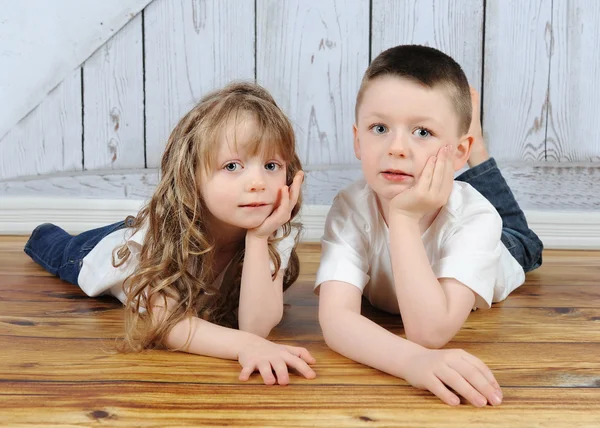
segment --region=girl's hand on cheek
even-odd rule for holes
[[[289,221],[291,217],[291,213],[299,198],[301,186],[304,179],[304,171],[299,171],[294,178],[291,186],[285,186],[280,189],[279,200],[274,211],[269,215],[261,225],[253,229],[248,230],[247,234],[260,238],[267,239],[283,225]]]
[[[316,361],[308,351],[304,348],[276,344],[265,339],[262,339],[249,345],[239,353],[238,360],[242,368],[239,378],[240,381],[247,381],[253,372],[258,371],[262,377],[265,384],[270,385],[277,383],[280,385],[287,385],[289,381],[288,367],[296,369],[301,375],[308,379],[314,379],[316,375],[313,369],[307,364],[314,364]]]
[[[444,146],[438,152],[437,158],[432,156],[427,162],[420,177],[415,185],[409,189],[400,193],[390,201],[390,215],[399,214],[418,221],[424,216],[434,211],[447,203],[449,197],[453,186],[454,172],[450,150],[451,146]]]

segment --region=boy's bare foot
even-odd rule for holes
[[[470,155],[468,161],[468,165],[472,168],[482,163],[490,158],[484,142],[481,124],[480,111],[480,98],[478,92],[471,85],[470,89],[472,105],[472,121],[468,133],[473,136],[473,142]]]

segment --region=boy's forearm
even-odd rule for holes
[[[226,359],[237,360],[239,352],[246,346],[255,341],[263,339],[251,333],[223,327],[209,322],[196,317],[192,317],[183,320],[176,324],[170,331],[165,341],[165,345],[171,349],[176,349],[186,352],[201,355]]]
[[[256,334],[262,337],[266,337],[274,326],[280,322],[283,314],[283,291],[276,292],[271,275],[270,261],[268,249],[268,240],[248,235],[246,239],[245,257],[242,272],[238,319],[239,319],[239,329]]]
[[[355,361],[377,369],[397,377],[404,378],[404,371],[405,361],[417,352],[423,349],[420,345],[406,340],[391,333],[360,314],[349,310],[340,310],[336,311],[328,310],[319,312],[320,323],[326,343],[334,351],[346,357]]]
[[[407,338],[429,347],[441,347],[451,339],[456,333],[455,328],[450,320],[450,316],[447,298],[439,281],[434,274],[422,242],[418,223],[400,216],[390,216],[390,248],[395,288]]]

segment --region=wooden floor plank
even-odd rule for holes
[[[487,363],[504,389],[504,403],[498,408],[475,409],[467,404],[451,409],[429,393],[409,386],[406,382],[343,358],[326,347],[317,320],[317,299],[312,290],[320,253],[319,244],[300,245],[301,273],[299,281],[285,295],[286,309],[282,323],[274,330],[270,338],[308,348],[316,358],[317,379],[307,380],[293,374],[289,387],[265,387],[257,374],[247,383],[238,382],[239,363],[156,349],[135,355],[115,353],[114,339],[123,333],[123,307],[114,297],[88,298],[78,288],[49,275],[22,252],[25,237],[0,237],[0,426],[85,426],[101,424],[112,426],[312,426],[335,427],[360,426],[461,427],[465,426],[554,427],[600,427],[600,252],[545,251],[543,267],[527,275],[526,283],[507,299],[490,310],[473,312],[449,348],[464,348]],[[362,312],[394,333],[403,334],[400,318],[377,310],[365,303]]]

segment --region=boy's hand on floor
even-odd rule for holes
[[[289,381],[288,367],[296,369],[302,375],[308,379],[313,379],[317,376],[314,370],[307,365],[317,362],[308,351],[304,348],[277,344],[261,338],[261,339],[248,345],[244,350],[239,353],[238,360],[242,368],[239,378],[242,381],[247,381],[253,372],[259,371],[266,385],[272,385],[276,383],[280,385],[287,385]]]
[[[450,405],[458,405],[461,401],[449,388],[461,395],[476,407],[482,407],[489,403],[493,405],[501,405],[502,397],[500,387],[490,370],[482,361],[465,351],[459,349],[441,350],[425,349],[411,357],[405,367],[405,373],[402,377],[412,385],[420,389],[429,390],[444,402]]]
[[[453,186],[454,176],[454,169],[452,159],[450,146],[443,146],[438,152],[437,157],[431,157],[427,162],[417,182],[412,188],[400,193],[390,201],[390,215],[399,214],[418,221],[424,216],[437,210],[447,202]]]

